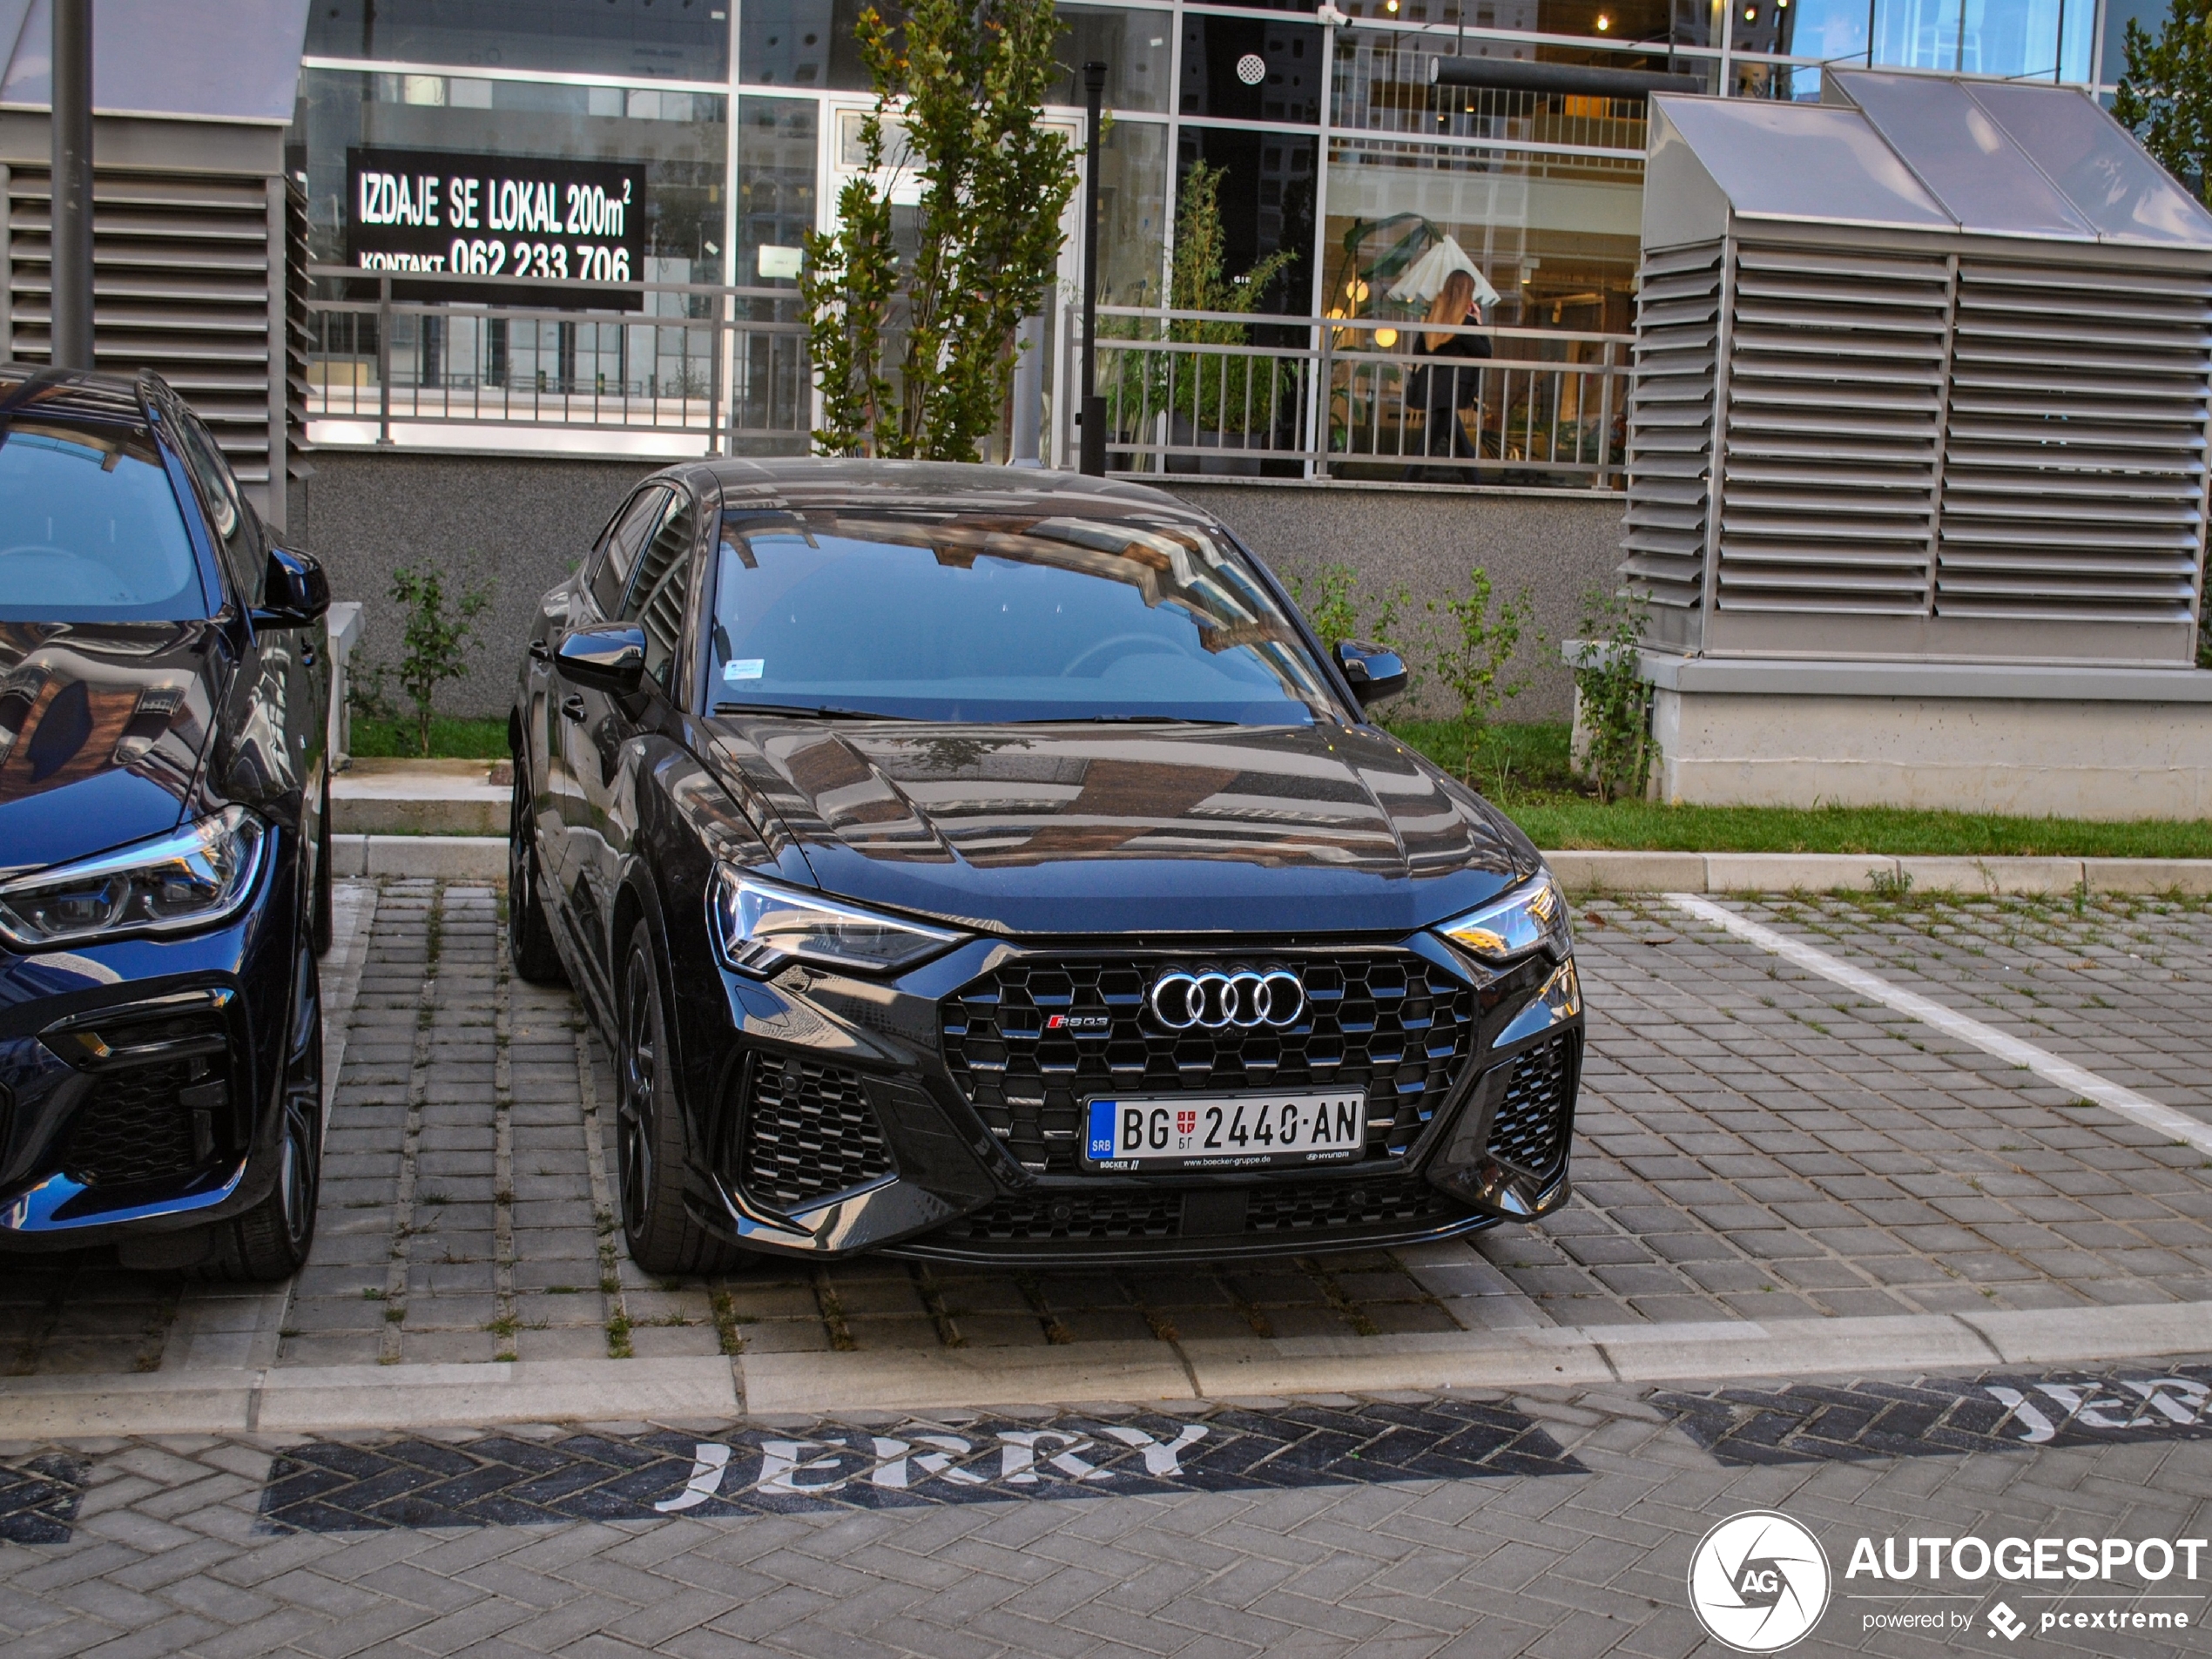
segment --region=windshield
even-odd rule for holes
[[[192,548],[172,484],[150,438],[119,428],[76,427],[23,421],[0,430],[0,621],[180,620],[210,614]]]
[[[893,516],[873,511],[725,515],[718,554],[711,651],[711,700],[718,705],[788,707],[951,722],[1169,719],[1251,725],[1306,725],[1336,714],[1324,682],[1291,624],[1239,556],[1196,529],[1061,518]]]

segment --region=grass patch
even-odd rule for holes
[[[1474,732],[1456,721],[1406,721],[1392,725],[1393,734],[1468,782],[1512,817],[1541,848],[1811,853],[1917,855],[2212,858],[2212,822],[2152,820],[2113,823],[1875,807],[1784,808],[1668,806],[1640,801],[1597,802],[1572,776],[1568,764],[1569,730],[1565,725],[1496,725]]]
[[[504,759],[509,753],[506,720],[434,717],[431,728],[431,758]],[[350,752],[358,759],[418,758],[417,725],[412,718],[388,720],[355,715],[351,723]]]

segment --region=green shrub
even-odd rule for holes
[[[440,684],[462,678],[468,671],[468,651],[482,638],[477,620],[491,604],[492,583],[487,582],[463,586],[448,605],[444,573],[434,566],[422,569],[403,565],[395,571],[389,597],[408,610],[396,678],[415,705],[419,753],[430,756],[434,697]],[[381,695],[381,668],[374,670],[377,695]]]

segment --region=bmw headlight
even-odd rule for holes
[[[742,873],[719,865],[709,894],[709,909],[718,953],[732,968],[765,976],[794,959],[865,973],[895,971],[938,954],[960,940],[956,933],[876,913]]]
[[[1438,931],[1484,962],[1502,967],[1538,951],[1554,962],[1567,958],[1573,947],[1568,900],[1548,870],[1541,870],[1534,879],[1470,913],[1440,926]]]
[[[125,934],[163,934],[199,927],[221,921],[240,907],[252,891],[266,837],[263,822],[244,806],[233,806],[163,836],[72,863],[49,867],[0,884],[0,936],[19,949],[35,950]]]

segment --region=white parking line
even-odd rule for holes
[[[2008,1062],[2161,1135],[2212,1153],[2212,1126],[2024,1041],[1845,961],[1811,944],[1780,933],[1703,898],[1684,894],[1662,895],[1676,907],[1783,958]]]

